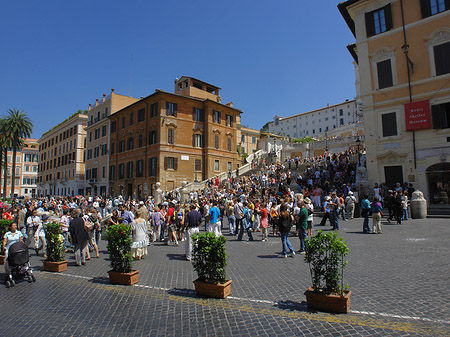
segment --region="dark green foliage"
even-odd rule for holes
[[[5,234],[9,231],[9,227],[13,221],[12,220],[0,219],[0,252],[4,251],[3,250],[3,239]]]
[[[47,259],[45,260],[52,262],[59,262],[64,261],[65,251],[63,243],[65,238],[62,235],[62,229],[60,223],[49,223],[44,225],[44,228],[47,245],[46,249]]]
[[[106,232],[108,236],[108,240],[107,249],[110,256],[112,270],[115,272],[124,273],[130,273],[132,267],[131,263],[132,261],[131,248],[132,244],[131,231],[131,226],[124,224],[120,224],[114,225],[108,227]]]
[[[227,256],[225,246],[226,238],[222,236],[216,237],[212,232],[208,232],[192,236],[193,242],[193,262],[194,270],[197,272],[199,280],[204,282],[216,284],[219,283],[225,283],[226,279],[225,271],[225,267],[227,264]]]
[[[335,232],[331,231],[325,234],[320,230],[316,235],[310,238],[305,241],[305,248],[306,252],[304,260],[309,264],[313,287],[315,291],[320,291],[329,294],[333,293],[342,295],[344,290],[343,283],[343,270],[348,261],[344,261],[344,257],[348,254],[349,249],[345,241]]]

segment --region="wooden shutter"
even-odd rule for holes
[[[365,14],[365,18],[366,30],[367,37],[371,37],[371,36],[375,35],[374,24],[373,12],[370,12]]]
[[[379,89],[381,89],[394,86],[393,85],[392,72],[391,60],[390,59],[383,61],[377,63],[378,85]]]
[[[421,14],[423,19],[424,18],[431,16],[431,11],[430,0],[420,0]]]
[[[178,163],[178,158],[174,158],[174,170],[177,171]]]
[[[442,115],[441,110],[441,105],[433,105],[431,106],[432,120],[432,125],[434,129],[441,129],[443,125]]]
[[[174,105],[174,117],[177,117],[177,114],[178,106],[175,102],[173,105]]]
[[[204,135],[201,135],[201,147],[204,148],[205,146],[205,140]]]
[[[193,114],[192,112],[193,117],[193,121],[196,121],[196,109],[197,108],[193,107]]]
[[[168,157],[164,157],[164,170],[167,170],[168,166]]]
[[[385,21],[386,27],[386,31],[388,31],[392,29],[393,27],[393,22],[392,15],[391,4],[388,4],[388,5],[384,7]]]
[[[193,134],[192,139],[192,146],[195,147],[195,134]]]
[[[202,109],[200,109],[200,118],[201,122],[204,122],[205,120],[204,110]]]
[[[166,115],[169,115],[169,102],[166,102]]]

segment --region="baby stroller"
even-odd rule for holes
[[[7,288],[15,286],[15,280],[22,279],[26,277],[29,283],[37,281],[32,271],[31,266],[29,262],[29,255],[27,246],[22,242],[16,242],[9,247],[8,254],[8,261],[10,273],[6,275],[6,279],[5,283]]]

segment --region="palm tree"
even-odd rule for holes
[[[15,177],[16,155],[17,151],[22,149],[24,142],[24,138],[31,137],[32,130],[33,128],[33,124],[30,119],[25,112],[14,109],[13,110],[9,109],[8,112],[8,116],[6,116],[5,121],[9,130],[8,134],[11,140],[11,147],[13,151],[11,179],[11,198],[14,198],[15,182]]]
[[[9,135],[9,130],[7,126],[6,119],[1,117],[0,122],[0,173],[1,169],[3,163],[4,174],[3,175],[4,182],[3,180],[3,201],[6,197],[7,179],[7,169],[8,165],[7,160],[7,155],[8,149],[10,149],[12,144]],[[1,185],[1,178],[0,180],[0,187]]]

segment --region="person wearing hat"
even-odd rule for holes
[[[353,195],[353,191],[349,191],[344,203],[345,203],[346,214],[346,218],[349,219],[353,219],[356,201],[356,199]]]
[[[331,214],[332,205],[330,204],[331,202],[331,198],[330,196],[326,196],[324,199],[323,210],[324,208],[324,215],[321,221],[320,226],[325,226],[326,220],[328,219],[330,223],[330,225],[333,225]]]
[[[38,226],[34,234],[35,242],[35,247],[36,255],[39,256],[39,249],[40,243],[42,244],[43,256],[44,258],[48,257],[46,255],[46,241],[45,236],[44,225],[48,223],[49,216],[48,215],[44,213],[41,217],[41,221]]]
[[[307,228],[306,233],[307,231],[307,236],[312,236],[312,226],[313,220],[314,206],[311,199],[308,197],[307,196],[304,200],[305,205],[308,215],[307,224]]]

